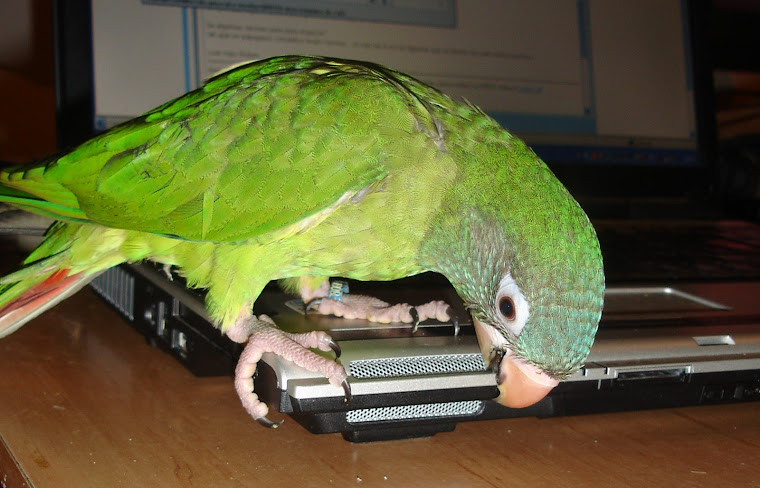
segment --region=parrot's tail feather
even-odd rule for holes
[[[13,299],[0,309],[0,338],[15,332],[18,328],[75,293],[97,276],[99,273],[88,274],[80,273],[68,276],[68,270],[59,270],[52,273],[44,280],[32,286]],[[9,285],[0,290],[0,295],[9,292],[13,294],[15,285],[22,285],[18,284]]]
[[[0,285],[10,285],[0,288],[0,311],[4,308],[6,303],[11,301],[16,297],[8,294],[8,290],[14,285],[23,286],[22,281],[27,280],[26,283],[32,283],[28,286],[33,286],[37,277],[49,274],[59,268],[55,260],[56,256],[51,256],[40,261],[29,264],[7,275],[0,278]]]
[[[40,215],[58,220],[63,220],[71,222],[85,223],[89,222],[85,214],[79,208],[59,203],[48,201],[26,192],[6,185],[11,185],[10,181],[4,181],[2,175],[0,175],[0,202],[4,202],[19,208],[36,213]]]

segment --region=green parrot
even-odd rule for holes
[[[416,322],[430,318],[450,320],[451,311],[443,301],[414,306],[349,294],[329,298],[329,277],[387,281],[432,270],[448,278],[472,315],[485,362],[494,367],[501,403],[515,408],[533,404],[584,364],[593,342],[603,303],[604,276],[600,250],[594,229],[582,209],[540,159],[528,147],[471,103],[455,100],[405,74],[372,63],[319,57],[285,56],[244,64],[212,78],[203,86],[52,158],[0,171],[0,201],[56,219],[40,246],[26,259],[22,268],[0,280],[0,338],[73,293],[105,269],[126,262],[149,260],[176,268],[191,287],[204,288],[209,316],[230,339],[245,344],[233,380],[245,409],[259,422],[272,428],[280,424],[267,420],[268,407],[254,394],[252,377],[262,353],[271,352],[321,374],[351,397],[346,371],[339,363],[310,349],[339,352],[339,347],[324,331],[293,335],[280,330],[268,316],[254,316],[251,308],[267,282],[278,280],[320,313],[385,322]]]

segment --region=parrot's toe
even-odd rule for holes
[[[312,300],[304,306],[306,313],[318,313],[324,315],[332,315],[349,319],[362,319],[378,323],[413,323],[412,333],[416,333],[421,322],[430,319],[434,319],[443,322],[451,321],[455,330],[455,335],[459,334],[459,323],[451,308],[445,301],[432,301],[415,307],[405,303],[393,305],[376,298],[362,295],[346,294],[338,299],[325,297]]]
[[[432,305],[436,308],[440,308],[442,305],[446,305],[442,312],[438,312],[432,317],[442,322],[450,321],[454,329],[454,336],[458,336],[461,330],[458,318],[451,307],[443,302],[432,302],[426,305]],[[412,316],[413,322],[412,334],[416,333],[419,327],[420,322],[426,319],[421,319],[417,307],[412,307],[409,312]],[[426,315],[425,318],[431,318]]]
[[[437,314],[436,318],[441,321],[445,322],[447,320],[451,322],[454,329],[454,337],[458,336],[461,330],[458,318],[451,307],[445,303],[445,308],[442,313]],[[419,312],[417,311],[417,307],[411,307],[410,313],[412,316],[414,325],[412,329],[412,334],[416,333],[421,321]],[[442,302],[430,302],[435,304],[438,308]],[[442,317],[438,318],[438,314]],[[444,317],[448,317],[448,319],[443,318]]]
[[[254,390],[254,379],[258,362],[264,353],[269,352],[292,362],[306,370],[321,374],[333,385],[343,389],[345,402],[350,401],[352,395],[345,370],[341,365],[310,350],[310,347],[324,351],[333,351],[338,357],[341,351],[339,345],[322,330],[299,334],[292,334],[280,330],[269,317],[263,315],[257,318],[246,311],[226,333],[234,341],[246,344],[240,356],[235,372],[235,387],[243,406],[256,421],[265,427],[278,428],[283,422],[274,422],[267,418],[268,408],[258,397]]]
[[[437,300],[421,305],[413,307],[410,311],[414,320],[413,334],[417,331],[420,322],[429,319],[434,319],[440,322],[451,322],[454,328],[454,332],[455,336],[459,334],[460,328],[458,319],[449,305],[445,302]]]

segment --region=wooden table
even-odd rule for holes
[[[152,347],[87,289],[0,342],[0,487],[96,487],[141,486],[161,487],[318,486],[470,486],[474,487],[515,486],[579,487],[598,486],[737,487],[760,486],[760,403],[546,419],[530,418],[462,423],[452,432],[424,439],[353,445],[338,435],[312,435],[290,418],[279,430],[267,430],[254,423],[241,408],[229,378],[195,378],[171,357]]]

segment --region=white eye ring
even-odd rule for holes
[[[529,305],[517,284],[509,272],[500,281],[498,292],[496,295],[496,309],[506,329],[516,337],[519,335],[526,323],[529,315]],[[511,301],[511,305],[506,301]]]

